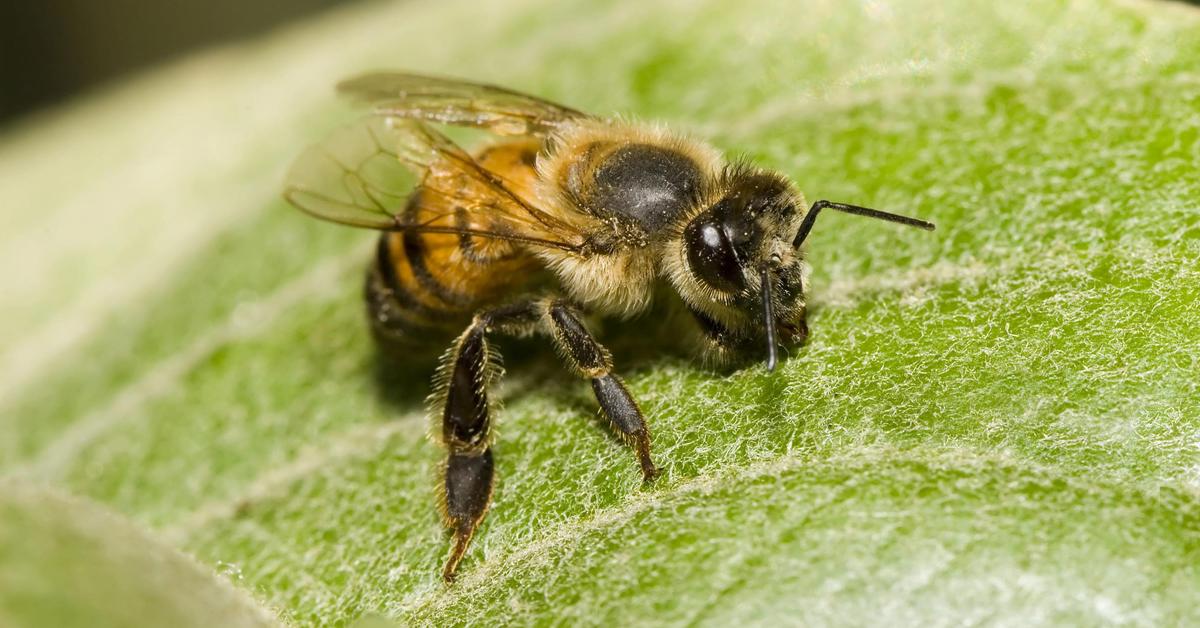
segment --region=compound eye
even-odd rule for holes
[[[728,293],[737,293],[745,288],[745,280],[738,257],[728,235],[721,225],[703,215],[691,221],[684,231],[684,243],[687,250],[688,261],[692,271],[699,279],[716,289]]]

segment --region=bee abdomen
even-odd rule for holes
[[[408,349],[428,346],[444,342],[452,333],[455,326],[461,327],[464,315],[437,306],[432,300],[422,297],[422,288],[416,283],[414,275],[397,272],[396,261],[390,253],[389,234],[384,234],[379,241],[376,257],[367,274],[365,290],[369,320],[372,330],[378,341],[390,349]],[[407,265],[407,258],[402,258],[401,263]]]
[[[408,199],[404,212],[409,222],[461,229],[458,233],[438,233],[411,231],[385,233],[381,235],[372,267],[367,278],[366,295],[371,326],[377,338],[385,344],[408,352],[417,347],[433,347],[439,350],[452,338],[458,335],[478,310],[493,305],[535,281],[541,266],[531,254],[510,242],[471,233],[472,228],[487,230],[487,214],[478,208],[455,207],[444,198],[429,195],[419,186]],[[541,142],[519,141],[490,147],[477,156],[480,165],[500,175],[513,186],[529,195],[536,176],[534,165]]]
[[[463,326],[472,313],[470,296],[458,292],[436,266],[430,267],[429,248],[420,233],[382,233],[377,246],[375,259],[368,277],[367,298],[370,317],[374,331],[383,340],[406,347],[430,344],[441,344]]]
[[[515,272],[529,261],[519,256],[489,257],[468,239],[451,234],[383,233],[377,246],[375,259],[368,274],[365,293],[371,327],[378,340],[388,347],[407,350],[419,347],[440,347],[460,332],[476,311],[493,303],[528,273]]]

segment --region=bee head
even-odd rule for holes
[[[803,277],[805,270],[803,258],[794,242],[803,213],[803,198],[789,181],[777,174],[741,166],[733,166],[723,174],[714,192],[681,231],[688,273],[701,288],[705,303],[695,304],[725,330],[727,339],[735,339],[737,344],[768,345],[768,367],[773,368],[779,339],[788,344],[800,344],[806,336]]]
[[[826,208],[932,230],[932,223],[872,209],[821,200],[805,211],[803,196],[782,175],[737,164],[727,169],[681,231],[687,277],[677,282],[693,313],[710,334],[733,348],[767,347],[767,369],[775,367],[779,342],[793,345],[802,343],[807,336],[804,284],[807,270],[802,247],[822,209]]]

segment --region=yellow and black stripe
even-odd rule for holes
[[[428,233],[401,231],[382,234],[377,246],[375,258],[367,278],[366,297],[372,328],[379,339],[402,349],[443,344],[469,324],[472,315],[481,308],[493,305],[528,284],[540,265],[532,255],[511,243],[463,233]],[[529,185],[536,176],[529,142],[493,146],[479,156],[480,163],[512,180]],[[444,205],[437,207],[432,198],[425,199],[419,186],[409,198],[404,213],[415,223],[452,225],[462,228],[486,224],[486,217],[459,209],[446,216]]]

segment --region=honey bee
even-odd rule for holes
[[[799,345],[807,338],[805,241],[821,211],[830,209],[932,230],[932,223],[863,207],[821,200],[806,208],[802,193],[783,175],[742,162],[727,162],[714,147],[658,126],[592,116],[552,102],[496,86],[406,73],[372,73],[340,82],[338,91],[372,107],[373,113],[301,154],[288,175],[285,198],[302,211],[333,222],[382,231],[365,287],[370,323],[377,340],[398,351],[415,351],[436,341],[451,342],[435,377],[434,408],[441,408],[437,438],[447,449],[440,482],[441,512],[453,539],[442,577],[450,583],[490,504],[494,485],[492,385],[501,371],[489,335],[543,335],[550,340],[569,370],[590,382],[603,417],[635,453],[645,483],[660,475],[651,455],[651,436],[643,414],[614,369],[610,353],[590,332],[583,315],[629,317],[646,311],[653,298],[665,299],[689,312],[688,323],[709,357],[727,363],[765,354],[766,369],[776,367],[779,345]],[[501,137],[471,155],[428,123],[479,128]]]

